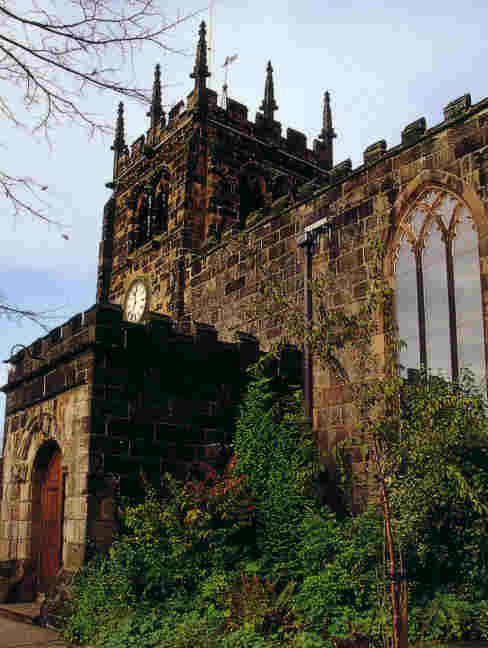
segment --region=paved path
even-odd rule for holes
[[[42,628],[22,622],[0,617],[0,648],[68,648],[68,644],[59,639],[58,633],[52,630]]]

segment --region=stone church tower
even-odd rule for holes
[[[114,143],[114,178],[110,186],[115,190],[105,209],[98,278],[98,301],[125,305],[133,282],[140,276],[139,293],[149,311],[167,314],[178,320],[191,313],[191,303],[184,297],[188,287],[190,261],[218,243],[224,242],[250,225],[257,212],[267,211],[276,199],[292,195],[296,188],[308,181],[324,179],[332,165],[333,132],[328,92],[325,97],[323,130],[312,151],[307,148],[305,135],[289,128],[283,138],[281,124],[275,120],[276,105],[271,62],[267,65],[264,98],[254,123],[249,121],[247,107],[229,98],[225,109],[218,105],[216,92],[208,88],[207,48],[204,23],[202,22],[193,72],[194,89],[188,96],[186,106],[181,100],[166,116],[162,104],[159,65],[155,71],[149,130],[132,144],[130,149],[125,145],[123,107],[119,106]],[[207,321],[204,312],[198,316]]]
[[[125,141],[123,105],[119,105],[113,147],[112,194],[104,208],[98,270],[97,303],[10,357],[9,381],[2,389],[7,397],[3,457],[3,490],[0,511],[0,596],[26,601],[76,572],[94,552],[111,544],[114,527],[114,503],[119,494],[134,495],[141,491],[141,473],[156,483],[168,469],[181,478],[222,467],[228,459],[237,404],[246,379],[245,369],[283,333],[263,306],[266,278],[273,279],[314,317],[316,311],[306,287],[324,269],[332,278],[327,306],[356,310],[367,291],[369,276],[368,239],[373,236],[383,239],[387,252],[382,272],[393,291],[396,322],[408,349],[399,360],[408,372],[422,364],[455,379],[466,366],[485,377],[488,330],[488,98],[473,104],[467,94],[444,106],[442,121],[428,129],[423,117],[402,129],[400,143],[389,148],[383,139],[365,148],[363,163],[353,170],[350,159],[334,165],[333,150],[334,131],[329,92],[324,93],[322,131],[309,149],[305,135],[288,127],[285,136],[276,117],[277,103],[271,62],[266,66],[263,102],[253,122],[246,107],[228,97],[224,107],[209,87],[205,25],[201,23],[189,96],[164,113],[159,65],[155,70],[148,131],[129,146]],[[320,449],[327,455],[345,437],[355,437],[351,389],[310,356],[285,348],[274,369],[284,381],[303,382],[306,406]],[[374,346],[380,357],[388,346],[382,314],[377,313]]]

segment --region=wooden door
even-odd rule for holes
[[[54,581],[61,564],[62,540],[62,488],[61,453],[57,452],[49,462],[45,478],[42,483],[41,500],[40,541],[40,583],[41,590],[47,589]]]

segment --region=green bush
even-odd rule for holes
[[[290,568],[295,559],[294,553],[301,536],[301,523],[307,506],[312,506],[312,486],[317,466],[314,442],[310,428],[305,424],[300,393],[283,393],[273,379],[260,375],[250,384],[241,408],[233,443],[236,458],[235,475],[246,475],[246,482],[256,499],[256,525],[257,541],[264,567],[273,571]]]
[[[278,642],[268,639],[266,639],[252,629],[243,628],[232,632],[223,637],[219,648],[279,648],[280,644]]]
[[[97,648],[333,648],[332,640],[365,635],[378,647],[391,637],[391,614],[384,560],[383,521],[374,508],[357,515],[337,516],[314,497],[314,482],[318,475],[316,452],[310,429],[304,423],[300,397],[260,374],[250,384],[241,410],[234,442],[235,457],[222,476],[212,475],[205,481],[178,482],[167,475],[163,494],[148,488],[144,503],[126,506],[122,513],[123,532],[105,557],[99,557],[77,575],[64,636]],[[402,467],[389,481],[395,538],[400,538],[410,584],[409,630],[411,643],[450,641],[471,637],[488,639],[488,574],[487,519],[483,514],[488,486],[487,422],[482,398],[447,384],[436,382],[409,386],[408,404],[403,404],[402,439],[395,451]]]
[[[424,608],[412,608],[412,619],[419,630],[419,638],[430,641],[459,641],[467,636],[472,625],[473,619],[473,612],[472,605],[467,601],[461,599],[454,594],[438,592],[434,597]]]
[[[309,517],[303,528],[305,533],[299,553],[305,557],[310,546],[311,562],[307,569],[306,562],[302,568],[305,578],[295,598],[296,605],[302,612],[308,629],[334,637],[348,637],[355,633],[373,636],[377,635],[378,618],[381,614],[382,586],[378,571],[378,562],[381,554],[382,538],[382,525],[377,513],[368,511],[362,515],[340,523],[328,512],[322,517],[319,513]]]
[[[488,600],[482,600],[477,603],[475,607],[475,617],[473,625],[473,628],[477,635],[479,639],[486,641],[488,640]]]
[[[132,594],[131,583],[131,574],[125,570],[115,561],[102,557],[97,557],[94,561],[79,573],[72,589],[73,598],[68,607],[69,611],[64,630],[67,640],[88,643],[92,641],[102,627],[110,628],[119,624],[121,620],[130,615],[135,599]]]

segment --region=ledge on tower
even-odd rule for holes
[[[382,139],[370,145],[365,149],[363,154],[364,164],[367,164],[375,162],[386,154],[387,147],[386,140]]]
[[[256,136],[266,139],[280,140],[281,137],[282,127],[280,122],[266,120],[266,119],[263,113],[258,112],[256,115],[255,126]]]
[[[340,181],[352,173],[352,163],[350,158],[348,158],[340,163],[334,166],[330,171],[330,182],[333,183]]]
[[[181,100],[171,108],[168,114],[168,126],[172,124],[183,111],[185,106],[185,104],[183,100]]]

